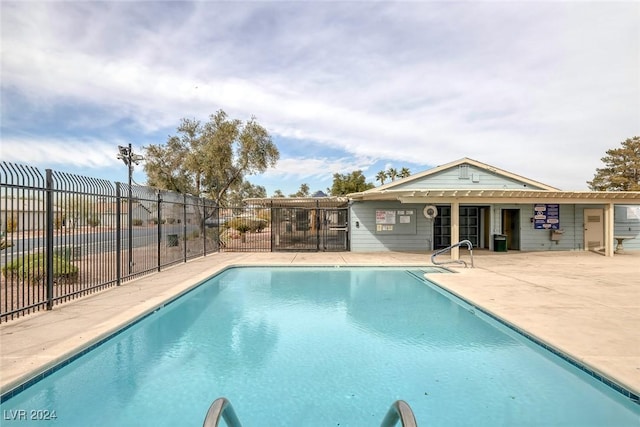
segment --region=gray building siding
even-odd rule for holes
[[[431,249],[432,221],[425,218],[422,213],[425,204],[404,204],[397,202],[354,202],[351,206],[350,225],[351,251],[358,252],[399,251],[427,251]],[[376,215],[377,210],[415,210],[416,232],[412,234],[404,234],[382,233],[377,232]]]
[[[525,251],[552,251],[559,250],[561,251],[582,249],[583,241],[582,220],[577,218],[578,210],[581,216],[582,209],[576,209],[576,205],[560,205],[560,228],[563,233],[560,235],[559,240],[552,240],[552,230],[547,230],[535,229],[531,220],[534,214],[534,204],[529,205],[500,205],[500,208],[516,209],[520,209],[520,250]]]
[[[395,190],[452,189],[524,189],[539,190],[543,188],[533,186],[524,182],[500,175],[492,173],[486,169],[482,169],[468,164],[466,172],[462,172],[458,167],[448,169],[438,173],[431,174],[420,179],[416,179],[405,184],[400,183],[392,188]]]
[[[397,202],[356,202],[351,205],[351,250],[355,252],[400,251],[431,251],[433,238],[432,220],[427,220],[422,213],[425,204],[404,204]],[[519,251],[561,251],[584,250],[584,209],[603,209],[603,205],[574,205],[566,204],[560,205],[560,227],[563,232],[558,240],[552,240],[552,231],[535,229],[532,220],[534,213],[534,204],[496,204],[490,206],[490,216],[482,220],[488,224],[492,240],[494,234],[499,234],[503,232],[502,217],[503,210],[519,210]],[[376,210],[400,210],[413,209],[416,213],[416,234],[385,234],[376,232]],[[636,236],[624,242],[624,250],[640,250],[640,219],[636,217],[640,212],[640,206],[615,206],[615,235]],[[484,224],[479,228],[484,229]]]
[[[625,205],[623,206],[616,206],[614,216],[615,217],[614,232],[614,236],[634,236],[635,238],[624,241],[623,245],[625,250],[640,250],[640,206]]]

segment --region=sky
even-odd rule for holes
[[[278,189],[289,196],[306,183],[312,192],[331,188],[334,173],[347,174],[359,169],[375,185],[379,170],[408,168],[413,174],[466,157],[566,190],[585,190],[607,151],[640,132],[640,2],[600,2],[410,1],[402,2],[338,1],[223,1],[176,2],[162,1],[79,1],[0,1],[1,46],[0,95],[0,160],[113,181],[127,182],[127,167],[117,158],[118,146],[131,143],[136,155],[152,144],[164,144],[184,117],[205,121],[218,110],[245,122],[254,117],[270,134],[281,155],[277,165],[263,174],[246,177],[252,184],[264,186],[269,197]],[[134,169],[134,183],[146,183],[142,164]]]

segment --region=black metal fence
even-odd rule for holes
[[[292,251],[345,251],[349,249],[348,232],[348,208],[323,208],[318,200],[287,200],[288,204],[309,204],[313,206],[278,206],[278,200],[274,199],[261,206],[246,205],[242,207],[220,208],[218,219],[220,251],[246,251],[250,252],[265,251],[281,252]]]
[[[156,271],[168,266],[219,251],[343,251],[349,249],[346,199],[262,199],[261,203],[247,203],[238,207],[219,207],[211,200],[140,186],[135,186],[47,170],[43,173],[35,167],[0,162],[0,322],[43,309],[51,309],[53,305],[95,292]]]
[[[57,172],[47,169],[44,174],[36,168],[4,162],[0,162],[0,322],[28,313],[51,307],[55,304],[88,294],[161,269],[167,266],[218,251],[219,228],[204,226],[218,218],[218,209],[213,201],[192,196]]]

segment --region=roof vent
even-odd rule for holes
[[[465,165],[467,164],[463,165],[459,165],[459,169],[458,167],[459,173],[459,179],[469,179],[469,165]]]

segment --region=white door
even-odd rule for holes
[[[598,250],[604,248],[604,232],[603,209],[584,209],[584,241],[585,249],[590,250]]]

